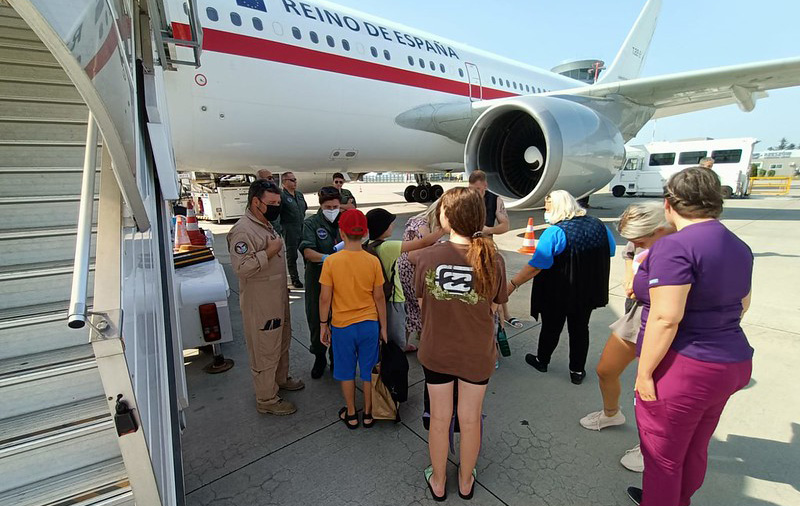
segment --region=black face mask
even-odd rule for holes
[[[281,206],[280,204],[278,205],[267,205],[267,211],[263,213],[264,217],[269,221],[274,221],[280,216]]]

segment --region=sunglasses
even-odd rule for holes
[[[344,181],[342,180],[337,180],[333,181],[333,183],[339,185],[343,185],[344,183]]]
[[[274,177],[273,176],[269,176],[265,178],[266,180],[273,181],[274,179]]]
[[[298,180],[295,178],[289,178],[285,179],[285,181],[295,182]]]

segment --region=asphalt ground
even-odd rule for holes
[[[201,369],[211,356],[188,352],[185,361],[190,398],[183,441],[187,504],[230,506],[269,505],[433,505],[421,471],[428,465],[427,433],[421,424],[423,375],[414,355],[410,355],[409,400],[401,408],[402,423],[378,422],[371,430],[347,430],[336,418],[343,403],[338,386],[328,373],[319,381],[309,378],[313,357],[309,352],[302,291],[290,291],[293,328],[291,372],[306,382],[306,389],[284,395],[298,406],[298,413],[284,418],[257,414],[238,307],[238,283],[230,268],[224,236],[233,223],[218,225],[200,222],[215,233],[216,253],[225,268],[231,286],[230,303],[235,341],[222,346],[227,357],[235,359],[236,367],[221,375],[206,375]],[[641,483],[641,475],[627,471],[618,463],[623,452],[638,443],[632,405],[634,365],[623,374],[622,409],[628,419],[625,425],[594,432],[581,428],[579,418],[602,407],[594,368],[609,334],[608,325],[622,313],[624,300],[621,285],[623,263],[619,255],[624,242],[620,239],[612,268],[609,306],[593,312],[587,379],[580,387],[569,383],[566,332],[545,375],[525,364],[524,353],[535,351],[539,325],[528,316],[530,285],[514,293],[509,304],[512,314],[525,321],[524,329],[508,329],[513,356],[500,359],[500,368],[491,379],[484,404],[485,426],[473,505],[565,506],[630,504],[624,488]],[[723,222],[752,247],[755,257],[752,305],[742,325],[755,350],[753,381],[730,400],[709,448],[709,466],[704,487],[694,496],[693,505],[800,506],[800,391],[797,386],[797,365],[800,361],[800,191],[795,188],[790,196],[726,200]],[[403,203],[401,184],[348,183],[364,210],[380,205],[397,214],[400,225],[425,206]],[[533,217],[537,226],[542,225],[542,210],[510,212],[512,230],[496,239],[510,274],[521,268],[529,257],[517,253],[528,218]],[[605,192],[592,196],[590,213],[612,226],[626,205],[646,199],[613,197]],[[461,504],[456,491],[456,456],[451,455],[448,467],[448,503]]]

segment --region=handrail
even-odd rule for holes
[[[155,50],[159,56],[159,61],[165,70],[176,70],[175,65],[189,65],[198,68],[200,64],[200,56],[202,52],[202,29],[197,11],[196,0],[188,0],[184,3],[189,22],[189,40],[174,35],[172,28],[166,18],[162,0],[148,0],[148,13],[151,19]],[[193,52],[193,60],[189,61],[172,58],[165,49],[168,44],[172,44],[191,48]]]
[[[95,179],[97,168],[96,158],[97,152],[97,129],[93,115],[90,111],[88,118],[80,204],[78,221],[72,284],[68,318],[68,327],[75,329],[79,329],[85,326],[87,318],[87,291],[89,272],[91,239],[95,190]]]

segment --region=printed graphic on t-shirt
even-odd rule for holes
[[[452,265],[440,265],[434,270],[428,270],[426,273],[426,287],[431,296],[435,299],[440,301],[457,300],[472,305],[476,304],[482,299],[473,289],[473,285],[474,277],[473,270],[470,266]]]

